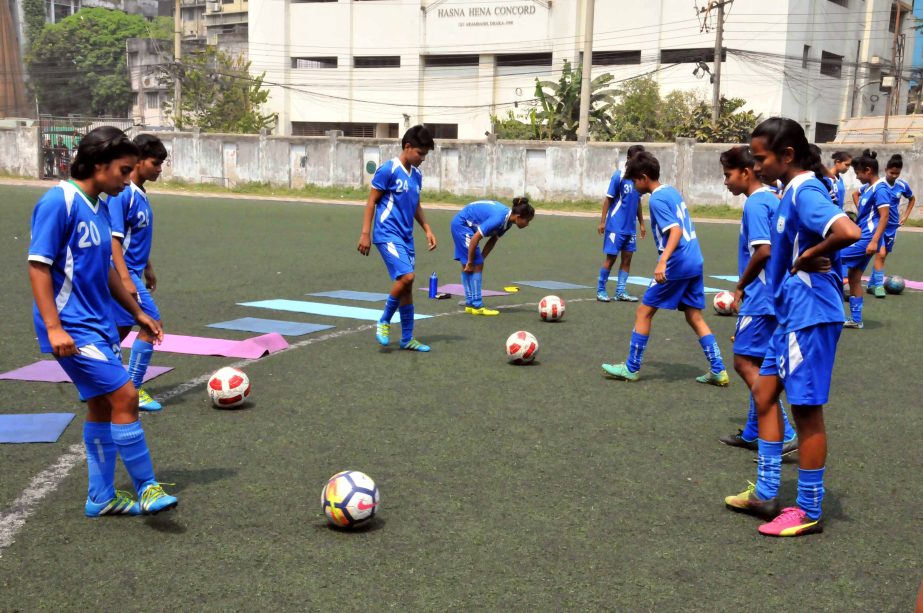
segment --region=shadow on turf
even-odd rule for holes
[[[146,526],[158,532],[169,534],[184,534],[187,530],[186,526],[179,523],[175,518],[174,511],[163,513],[157,515],[145,517],[144,522]]]
[[[314,529],[320,531],[325,531],[343,534],[359,534],[375,532],[384,528],[386,521],[378,515],[371,520],[356,527],[352,528],[344,528],[336,526],[326,520],[314,524]]]
[[[672,381],[683,381],[696,378],[704,373],[708,370],[707,363],[699,367],[684,364],[680,364],[668,362],[649,361],[645,363],[645,370],[642,379]]]
[[[219,467],[217,468],[189,469],[183,469],[164,471],[164,476],[168,479],[170,483],[176,483],[168,488],[170,493],[180,493],[191,484],[204,485],[227,479],[236,475],[238,470],[229,468]]]

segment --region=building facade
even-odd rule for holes
[[[389,137],[416,123],[427,123],[440,138],[474,139],[490,134],[492,116],[522,115],[533,104],[536,80],[556,80],[565,61],[578,64],[582,57],[586,0],[422,0],[418,3],[365,0],[276,0],[252,4],[249,13],[249,56],[254,74],[265,72],[271,95],[268,110],[279,113],[281,134],[316,135],[330,129],[342,129],[346,135]],[[889,92],[879,90],[882,77],[893,71],[890,65],[895,35],[913,33],[911,3],[884,0],[735,0],[726,3],[721,82],[722,95],[746,99],[748,108],[767,116],[782,114],[801,121],[811,138],[824,143],[834,138],[839,121],[845,117],[883,113]],[[596,0],[593,34],[593,77],[610,72],[617,82],[648,74],[657,80],[663,95],[674,90],[692,90],[710,102],[717,11],[704,12],[708,0]],[[907,78],[895,92],[906,100]],[[900,32],[894,33],[897,10],[902,14]]]

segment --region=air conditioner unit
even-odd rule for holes
[[[877,55],[872,55],[869,61],[869,65],[874,66],[881,66],[882,62],[882,61],[881,57]]]
[[[216,13],[221,12],[222,8],[221,2],[208,2],[207,7],[208,11],[212,13]]]

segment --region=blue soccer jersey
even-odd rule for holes
[[[112,235],[121,240],[123,253],[127,268],[139,274],[144,270],[149,260],[153,238],[153,214],[146,191],[132,183],[117,196],[108,199],[108,206]]]
[[[106,203],[88,197],[73,182],[63,182],[51,189],[39,200],[33,212],[28,260],[48,264],[51,269],[54,299],[62,327],[71,336],[77,347],[118,339],[110,310],[112,298],[109,290],[108,279],[111,256],[111,232]],[[41,351],[48,353],[52,352],[46,327],[36,305],[33,305],[34,323]]]
[[[835,203],[841,210],[845,208],[846,192],[845,182],[842,175],[838,175],[836,181],[836,198]]]
[[[372,187],[383,193],[377,205],[374,218],[373,243],[379,244],[397,241],[407,245],[413,245],[413,229],[414,217],[419,203],[422,184],[422,173],[417,167],[411,167],[409,171],[404,167],[398,158],[394,158],[378,168],[371,182]]]
[[[751,257],[758,245],[771,245],[771,224],[772,218],[779,204],[779,200],[768,187],[763,187],[751,194],[745,202],[740,231],[738,261],[738,274],[742,276],[750,262]],[[765,268],[759,274],[745,289],[745,297],[740,307],[739,315],[774,315],[772,291]]]
[[[832,202],[838,205],[842,210],[843,206],[838,203],[837,189],[837,185],[836,181],[832,178],[828,176],[824,176],[821,181],[827,189]]]
[[[483,200],[471,203],[464,207],[455,217],[458,221],[474,231],[479,231],[483,237],[502,237],[510,226],[509,220],[512,210],[498,201]]]
[[[771,232],[772,255],[767,266],[769,281],[773,288],[775,312],[781,332],[787,333],[823,323],[840,323],[844,321],[842,302],[842,281],[838,254],[826,254],[832,261],[832,270],[826,273],[790,272],[797,258],[809,248],[823,241],[835,220],[846,215],[830,199],[827,188],[810,171],[797,176],[787,185],[772,221]]]
[[[857,217],[857,223],[862,233],[859,244],[866,245],[871,241],[880,223],[887,223],[887,218],[881,219],[881,208],[890,206],[892,199],[892,192],[886,180],[882,178],[872,185],[865,188],[860,194]]]
[[[674,227],[679,227],[683,232],[679,243],[667,262],[666,277],[670,280],[690,278],[702,274],[704,261],[691,218],[681,195],[675,188],[662,184],[652,192],[649,201],[652,233],[658,254],[662,253],[666,245],[670,230]]]
[[[902,197],[910,200],[914,195],[908,183],[899,177],[891,187],[891,197],[888,224],[885,231],[885,236],[889,238],[895,235],[900,224],[900,206]]]
[[[618,234],[636,234],[636,224],[637,212],[640,201],[640,194],[635,190],[633,180],[623,177],[622,170],[618,170],[612,175],[606,196],[611,200],[607,214],[605,229],[607,233],[614,232]]]

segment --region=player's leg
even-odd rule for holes
[[[614,297],[616,301],[635,302],[639,300],[635,297],[630,295],[626,289],[627,282],[630,275],[630,267],[633,253],[636,249],[636,240],[634,234],[621,234],[618,245],[620,252],[621,262],[618,275],[617,289]]]
[[[408,284],[405,276],[410,275],[409,284],[412,289],[413,277],[413,267],[403,246],[393,242],[375,244],[378,249],[389,275],[392,280],[392,285],[382,314],[376,326],[376,340],[383,346],[389,345],[391,321],[405,295],[405,288]]]
[[[605,259],[599,271],[597,287],[597,300],[601,302],[610,302],[610,298],[608,294],[606,286],[613,266],[616,260],[617,252],[613,253],[608,252],[610,249],[614,249],[614,241],[610,239],[610,234],[607,233],[604,243],[604,249]]]
[[[415,256],[412,245],[404,245],[401,249],[401,262],[407,272],[397,279],[403,283],[403,288],[400,296],[398,309],[401,325],[401,339],[399,345],[401,349],[423,352],[430,352],[430,347],[418,341],[413,336],[415,317],[415,310],[413,300],[413,283],[415,279],[414,269],[415,263]]]
[[[887,256],[890,251],[889,247],[893,242],[893,237],[889,238],[885,237],[882,245],[874,257],[873,269],[868,284],[868,292],[872,294],[877,298],[882,299],[886,298],[886,293],[884,288],[885,266]]]
[[[499,315],[499,311],[485,307],[483,303],[482,292],[482,279],[483,275],[484,261],[479,249],[476,252],[476,261],[471,274],[472,296],[472,308],[469,312],[475,315],[486,316],[494,316]]]
[[[465,309],[466,313],[471,313],[475,310],[473,294],[472,273],[464,271],[468,260],[468,250],[473,233],[470,228],[462,224],[455,223],[453,219],[451,226],[451,230],[454,246],[454,259],[460,263],[461,267],[461,283],[464,289],[465,295]]]
[[[862,273],[866,266],[860,267],[848,267],[848,275],[850,291],[849,303],[850,313],[850,318],[844,323],[844,327],[859,329],[863,328],[863,300],[861,282]]]
[[[642,302],[637,308],[629,349],[628,357],[624,363],[614,364],[603,364],[602,368],[608,374],[617,379],[632,381],[636,381],[639,377],[638,373],[643,361],[643,357],[649,337],[653,319],[659,307]],[[653,284],[645,294],[645,301],[648,295],[655,286]]]
[[[142,328],[133,342],[129,358],[128,371],[133,384],[138,391],[139,397],[139,409],[146,411],[158,411],[162,409],[161,404],[156,401],[142,387],[143,381],[154,352],[155,337]],[[137,290],[139,303],[143,311],[154,320],[162,324],[162,318],[155,301],[145,285],[141,275],[131,272],[131,276]],[[125,320],[120,313],[117,323],[124,324]]]
[[[704,354],[710,365],[710,372],[696,378],[698,382],[724,387],[730,384],[719,346],[710,328],[702,316],[701,309],[685,306],[684,313],[686,321],[696,334]]]

